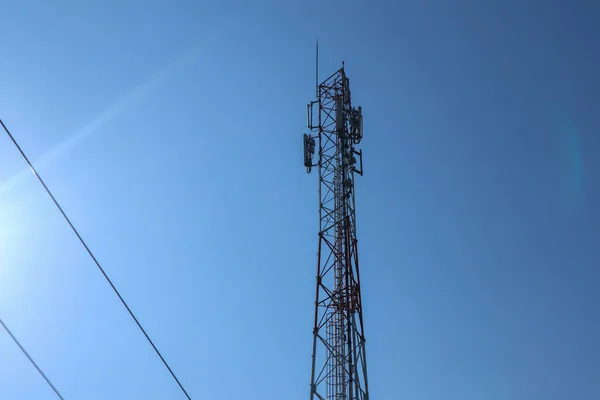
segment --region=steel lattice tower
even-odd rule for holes
[[[343,66],[319,85],[317,77],[317,99],[307,106],[308,128],[317,135],[304,135],[304,161],[308,172],[314,167],[318,167],[320,204],[319,211],[320,224],[319,235],[311,383],[311,400],[369,400],[367,374],[356,228],[354,174],[362,175],[362,152],[354,148],[362,140],[362,108],[352,109],[349,82]],[[315,150],[315,139],[318,140],[318,162],[314,165],[312,160]],[[318,107],[317,123],[313,125],[313,107]]]

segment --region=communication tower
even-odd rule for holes
[[[355,149],[363,137],[362,108],[352,108],[349,80],[344,71],[344,66],[322,82],[318,82],[318,51],[317,47],[317,100],[307,104],[307,126],[314,135],[304,133],[304,164],[309,174],[314,166],[318,168],[319,182],[319,233],[313,342],[310,400],[369,400],[360,280],[358,250],[356,230],[355,195],[354,179],[357,174],[362,176],[362,150]],[[317,163],[312,163],[317,150]]]

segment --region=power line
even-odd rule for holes
[[[13,340],[32,364],[46,381],[60,399],[65,400],[64,399],[49,379],[43,372],[35,362],[13,334],[2,320],[0,317],[0,323]]]
[[[0,123],[5,131],[20,153],[48,194],[87,252],[122,303],[145,337],[161,360],[188,400],[192,400],[181,383],[151,339],[117,289],[100,264],[86,243],[68,217],[41,177],[12,135],[2,120],[0,118]]]

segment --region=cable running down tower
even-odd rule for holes
[[[317,79],[317,100],[307,104],[307,126],[316,135],[304,134],[304,164],[308,173],[317,166],[319,176],[320,218],[312,363],[310,400],[369,400],[366,360],[356,227],[354,180],[356,174],[362,175],[362,151],[355,148],[360,142],[363,136],[361,107],[352,108],[349,82],[343,67],[319,84]],[[312,163],[317,149],[317,164]]]

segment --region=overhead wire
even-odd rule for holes
[[[64,399],[49,379],[25,349],[0,317],[0,323],[13,340],[21,350],[26,357],[28,358],[32,365],[36,368],[40,375],[44,378],[47,383],[61,400],[65,400]]]
[[[191,398],[163,356],[140,323],[118,290],[86,243],[48,187],[24,152],[2,120],[0,118],[0,124],[22,156],[28,165],[56,206],[95,264],[111,287],[136,324],[152,347],[177,384],[188,400],[191,400]]]

